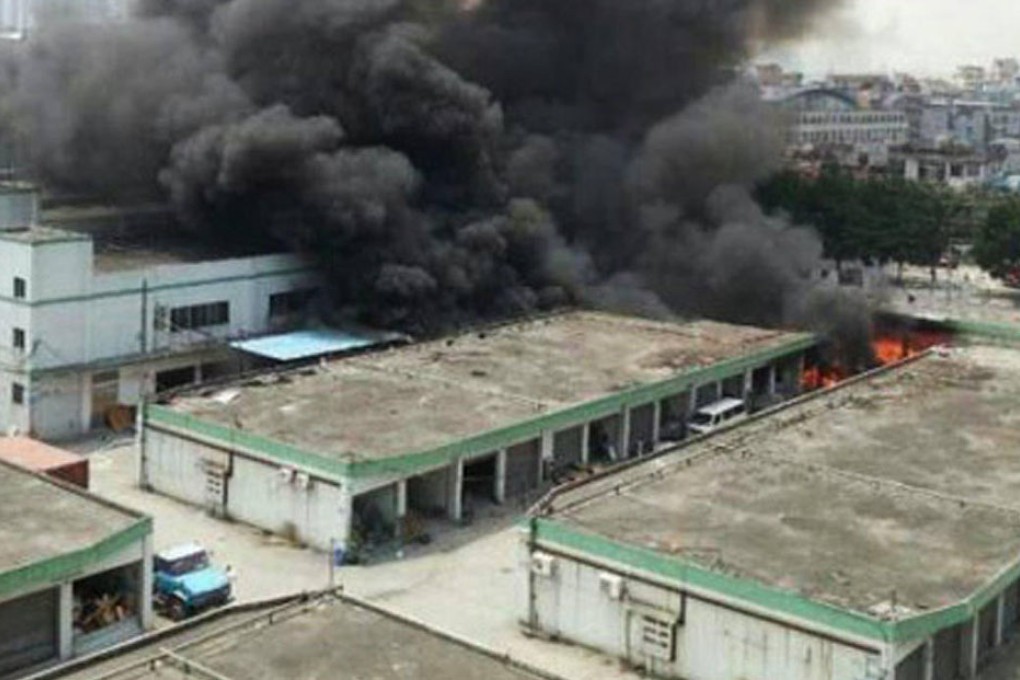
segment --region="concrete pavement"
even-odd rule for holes
[[[335,571],[335,579],[349,593],[562,677],[587,680],[643,677],[612,659],[578,647],[529,638],[520,633],[517,623],[521,582],[518,567],[520,534],[511,510],[489,514],[468,527],[443,529],[428,546],[409,546],[401,560],[394,557],[368,565],[345,566]],[[92,439],[71,448],[89,455],[94,492],[155,517],[154,540],[156,550],[186,541],[198,541],[213,551],[216,562],[233,567],[237,574],[235,593],[240,602],[327,587],[330,576],[328,556],[293,544],[246,525],[214,519],[200,509],[136,488],[135,444],[131,439]]]

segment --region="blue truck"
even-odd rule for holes
[[[212,565],[208,551],[198,544],[191,543],[174,547],[157,554],[154,559],[154,604],[158,610],[174,621],[180,621],[206,609],[227,603],[231,598],[231,583],[228,573],[224,570]]]

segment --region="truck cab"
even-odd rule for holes
[[[154,559],[154,600],[157,608],[173,620],[179,621],[208,608],[224,604],[231,599],[231,582],[226,571],[215,566],[211,562],[208,551],[198,544],[191,543],[174,547],[157,554]]]

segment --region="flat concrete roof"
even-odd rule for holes
[[[181,229],[172,210],[168,206],[159,204],[117,205],[75,204],[48,206],[42,209],[39,225],[0,232],[0,239],[32,244],[92,240],[94,270],[98,273],[113,273],[170,264],[185,264],[271,253],[271,249],[238,248],[199,239],[196,234]]]
[[[896,603],[917,613],[963,601],[1020,555],[1020,513],[994,511],[903,489],[887,483],[853,479],[804,466],[739,453],[707,455],[659,480],[638,484],[557,514],[558,520],[616,541],[651,549],[733,577],[754,581],[846,609],[879,616],[895,594]]]
[[[0,459],[32,471],[42,472],[80,463],[84,460],[82,456],[44,443],[29,437],[19,436],[12,437],[0,437]]]
[[[889,480],[953,497],[1020,510],[1020,349],[979,345],[954,349],[946,357],[936,354],[781,414],[769,433],[754,436],[753,451],[852,473]]]
[[[241,612],[180,632],[75,672],[47,674],[66,679],[103,677],[112,680],[147,678],[187,679],[197,675],[184,673],[180,666],[163,661],[150,668],[145,661],[168,650],[223,677],[238,680],[276,680],[280,678],[307,680],[322,678],[422,679],[517,680],[540,677],[525,670],[514,668],[495,657],[457,643],[406,622],[347,601],[322,598],[303,608],[278,614],[270,625],[264,613]]]
[[[431,450],[460,440],[643,385],[665,381],[696,368],[780,348],[807,337],[801,334],[729,325],[713,322],[663,323],[589,312],[574,312],[339,361],[299,371],[262,377],[241,385],[230,399],[216,399],[216,393],[193,393],[177,398],[172,405],[176,410],[306,450],[344,460],[368,460]]]
[[[909,364],[820,395],[595,483],[558,496],[552,518],[608,538],[688,560],[711,570],[751,580],[851,610],[872,614],[896,592],[896,603],[916,613],[963,601],[1020,558],[1020,369],[1020,351],[1003,347],[974,346],[931,354]]]
[[[33,226],[24,228],[0,230],[0,240],[29,244],[37,244],[70,241],[84,241],[89,240],[87,236],[73,231],[45,226]]]
[[[141,520],[141,516],[102,501],[85,493],[67,489],[44,477],[20,469],[11,464],[0,461],[0,574],[90,547],[135,525]]]

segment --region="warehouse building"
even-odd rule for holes
[[[0,432],[16,431],[46,439],[72,438],[98,425],[132,423],[131,410],[145,394],[239,371],[237,356],[226,342],[286,329],[298,323],[316,285],[315,272],[292,255],[226,252],[196,245],[196,239],[176,236],[165,209],[149,206],[126,209],[84,206],[56,207],[40,212],[38,194],[33,186],[7,184],[0,187]]]
[[[150,679],[175,680],[198,679],[215,680],[312,680],[324,678],[370,678],[374,680],[533,680],[554,678],[518,663],[347,596],[324,593],[278,601],[236,606],[221,610],[197,623],[157,633],[147,639],[100,657],[78,661],[32,677],[27,680],[141,680]]]
[[[526,531],[522,622],[531,630],[603,651],[662,677],[690,680],[952,680],[975,677],[1017,631],[1020,618],[1020,462],[1016,404],[1020,398],[1020,352],[1003,346],[931,351],[910,363],[786,405],[783,409],[633,467],[557,492],[533,512]]]
[[[84,655],[138,635],[151,625],[151,520],[109,503],[78,489],[0,461],[0,678],[21,670]]]
[[[805,356],[816,344],[814,336],[704,322],[669,324],[593,313],[575,312],[475,332],[443,340],[253,378],[240,383],[179,393],[169,402],[146,405],[140,448],[140,485],[323,549],[410,540],[429,522],[464,521],[485,505],[531,497],[571,467],[617,462],[649,453],[664,439],[676,437],[692,408],[729,396],[754,400],[799,392]]]

